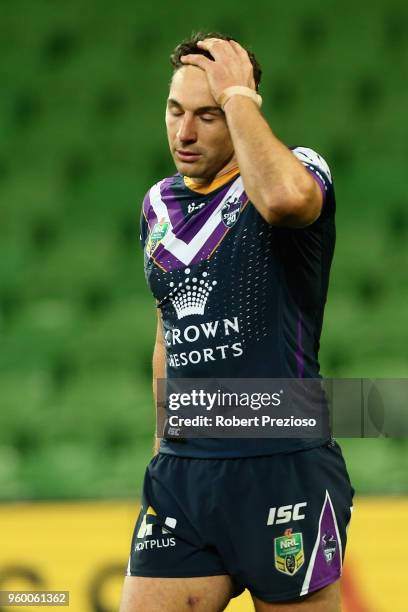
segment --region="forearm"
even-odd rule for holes
[[[166,375],[165,368],[165,347],[163,343],[156,342],[153,354],[153,380],[152,382],[154,399],[156,412],[156,422],[158,415],[157,405],[158,397],[158,382],[164,379]],[[162,440],[155,435],[154,441],[153,454],[155,455],[159,452],[160,440]]]
[[[157,455],[159,451],[161,439],[156,436],[155,436],[154,440],[153,451],[153,456]]]
[[[285,222],[296,224],[296,219],[303,208],[307,208],[308,200],[313,198],[315,182],[301,163],[293,154],[272,132],[269,126],[256,105],[250,98],[236,95],[231,97],[227,102],[224,109],[235,152],[246,193],[251,201],[261,214],[269,223],[278,224]]]

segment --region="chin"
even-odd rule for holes
[[[200,168],[198,167],[192,167],[192,164],[184,163],[178,163],[176,165],[178,172],[179,172],[183,175],[189,178],[206,178],[206,174],[204,170],[200,170]]]

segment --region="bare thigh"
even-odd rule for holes
[[[253,596],[252,596],[255,606],[256,612],[341,612],[340,593],[340,580],[337,581],[319,590],[291,602],[279,603],[266,603]]]
[[[228,575],[212,576],[188,578],[166,578],[146,577],[126,576],[123,588],[120,608],[120,612],[220,612],[225,609],[231,597],[233,591],[232,582]]]

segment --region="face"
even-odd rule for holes
[[[211,180],[223,168],[230,162],[234,155],[232,142],[223,111],[217,105],[210,91],[206,75],[202,69],[190,65],[178,69],[172,79],[166,110],[166,123],[168,139],[171,153],[178,171],[185,176],[198,179]]]

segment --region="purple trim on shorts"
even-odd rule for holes
[[[297,347],[295,355],[297,364],[297,368],[298,378],[303,378],[304,372],[304,351],[302,343],[303,337],[302,331],[303,331],[302,327],[303,319],[301,311],[300,310],[298,314],[297,327]]]
[[[341,554],[340,543],[337,538],[336,523],[328,497],[326,497],[318,537],[318,547],[314,563],[308,591],[311,592],[321,587],[319,586],[335,580],[341,573]],[[328,540],[331,535],[334,539],[335,545],[335,551],[331,560],[327,561],[324,551],[324,547],[323,536]]]

